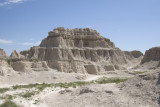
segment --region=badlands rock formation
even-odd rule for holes
[[[29,59],[36,59],[44,61],[47,61],[47,63],[50,68],[57,69],[58,71],[65,72],[71,72],[86,73],[97,74],[104,71],[112,71],[122,69],[124,69],[131,65],[129,65],[132,60],[140,58],[142,55],[141,53],[136,51],[132,52],[124,52],[119,49],[115,47],[114,43],[109,40],[109,39],[102,37],[96,30],[88,29],[90,28],[76,29],[66,29],[62,27],[58,27],[48,33],[48,37],[42,40],[40,46],[33,47],[32,46],[30,50],[20,52],[23,55]]]

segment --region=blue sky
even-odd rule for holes
[[[0,0],[0,48],[2,48],[6,51],[8,55],[14,50],[22,51],[28,49],[32,46],[38,45],[43,38],[47,37],[49,31],[50,31],[57,27],[74,28],[82,28],[89,27],[96,30],[103,36],[110,39],[114,42],[116,46],[123,50],[129,50],[127,51],[135,50],[139,50],[143,52],[151,47],[160,46],[160,0]]]

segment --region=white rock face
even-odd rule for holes
[[[97,72],[115,70],[122,68],[128,64],[129,60],[139,58],[141,55],[129,52],[128,51],[129,55],[119,49],[115,47],[114,43],[112,42],[108,39],[103,37],[95,30],[89,29],[90,28],[76,29],[66,29],[62,27],[59,27],[48,33],[48,37],[42,40],[42,41],[40,45],[41,46],[31,47],[31,49],[26,51],[23,51],[20,53],[29,59],[36,59],[40,60],[47,61],[48,66],[54,69],[56,69],[62,72],[75,72],[88,73],[87,69],[84,66],[96,66],[94,67],[100,70],[93,70],[94,74]],[[90,70],[89,73],[91,73]],[[112,65],[114,66],[109,66]]]

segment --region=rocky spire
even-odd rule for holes
[[[0,48],[0,59],[4,59],[8,57],[7,56],[4,50]]]
[[[10,58],[14,59],[15,58],[21,59],[22,58],[26,58],[24,56],[20,54],[15,50],[11,53]]]

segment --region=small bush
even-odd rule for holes
[[[2,105],[1,103],[0,107],[19,107],[16,105],[17,104],[9,100],[6,100]]]

